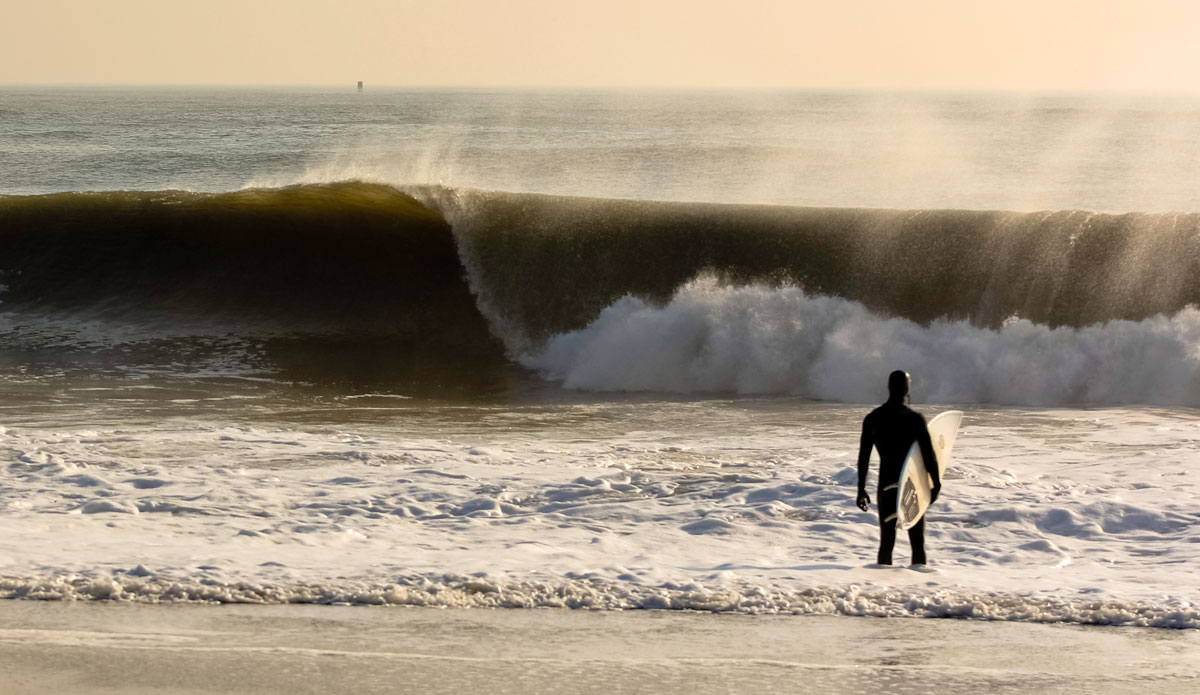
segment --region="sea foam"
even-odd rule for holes
[[[612,304],[584,329],[557,335],[521,358],[521,363],[570,388],[600,391],[656,391],[682,393],[788,394],[842,402],[869,402],[875,399],[888,371],[901,367],[914,375],[914,391],[925,402],[1027,405],[1114,404],[1200,405],[1200,311],[1190,306],[1172,316],[1157,316],[1139,321],[1113,321],[1080,328],[1044,326],[1014,317],[997,329],[980,328],[963,321],[937,320],[928,325],[873,314],[860,303],[833,297],[811,297],[796,287],[729,286],[704,276],[682,287],[667,304],[660,306],[629,295]]]
[[[0,595],[14,598],[283,603],[306,602],[484,607],[649,608],[774,613],[919,616],[1200,628],[1191,567],[1199,551],[1193,459],[1200,437],[1193,415],[1179,409],[1046,410],[968,408],[940,502],[931,510],[926,535],[933,572],[871,566],[878,537],[876,514],[855,507],[857,428],[865,408],[777,399],[639,400],[463,408],[456,405],[353,419],[363,399],[331,403],[304,402],[297,422],[262,401],[222,403],[218,412],[247,414],[255,425],[205,424],[211,406],[177,404],[169,421],[124,410],[136,395],[126,392],[120,402],[83,401],[74,427],[59,403],[54,424],[14,423],[2,437],[11,457],[0,499]],[[304,419],[319,407],[340,408],[348,419],[333,427]],[[900,539],[895,558],[907,561],[907,542]],[[475,424],[447,430],[446,423],[468,419]]]

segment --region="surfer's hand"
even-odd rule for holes
[[[934,486],[931,490],[931,494],[930,505],[937,501],[940,493],[941,485],[939,484]]]
[[[858,490],[856,504],[863,511],[867,511],[871,500],[868,494],[864,489]]]

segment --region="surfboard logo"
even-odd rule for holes
[[[945,439],[943,434],[939,434],[937,443],[938,451],[944,450],[945,446]]]
[[[916,487],[912,478],[906,478],[901,494],[900,505],[904,512],[905,519],[912,519],[916,517],[919,512],[919,502]]]

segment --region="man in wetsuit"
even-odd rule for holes
[[[907,372],[898,370],[890,373],[888,383],[889,399],[864,418],[857,466],[858,474],[857,507],[866,512],[871,500],[865,489],[872,447],[878,449],[880,460],[877,493],[877,505],[881,534],[877,562],[882,565],[892,565],[892,552],[896,536],[899,477],[902,465],[913,442],[918,442],[926,468],[932,479],[931,505],[937,499],[940,491],[940,476],[924,416],[906,406],[910,382]],[[924,546],[924,516],[920,521],[908,531],[915,566],[927,564]]]

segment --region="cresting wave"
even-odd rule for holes
[[[208,372],[261,371],[290,380],[402,381],[419,372],[436,381],[465,381],[504,360],[503,350],[491,335],[464,282],[453,238],[443,217],[387,186],[348,183],[214,194],[173,191],[88,193],[0,197],[0,323],[6,330],[5,361],[55,366],[84,364],[93,369],[197,362]],[[233,361],[224,371],[212,366]]]
[[[454,608],[564,608],[606,610],[654,609],[761,614],[828,615],[883,617],[917,617],[1188,629],[1200,629],[1200,613],[1197,609],[1146,605],[1122,601],[1037,599],[999,594],[959,594],[945,590],[921,592],[859,588],[815,588],[792,592],[767,591],[751,585],[710,590],[698,585],[644,587],[597,580],[577,580],[500,582],[456,575],[413,575],[388,584],[353,582],[275,586],[246,582],[231,583],[183,581],[157,577],[140,567],[134,576],[123,578],[93,578],[77,575],[40,579],[0,578],[0,598],[47,600],[106,600],[153,603],[201,603],[391,605]]]
[[[571,387],[599,390],[789,393],[834,400],[874,400],[863,384],[897,365],[945,374],[933,389],[934,399],[1019,404],[1094,403],[1200,404],[1200,329],[1195,306],[1200,305],[1200,214],[1013,213],[953,210],[911,211],[669,203],[575,198],[428,187],[399,190],[384,185],[348,182],[222,193],[124,192],[0,198],[0,279],[10,361],[80,345],[92,334],[61,320],[99,322],[108,341],[142,346],[178,337],[256,336],[260,368],[298,371],[317,381],[344,376],[338,365],[353,361],[357,378],[379,380],[429,371],[445,382],[515,361]],[[164,360],[179,344],[171,343],[147,358]]]
[[[176,191],[89,193],[0,197],[0,276],[6,289],[1,298],[7,311],[79,313],[102,319],[170,323],[200,321],[237,328],[270,327],[300,332],[330,330],[398,331],[467,318],[474,314],[473,303],[463,292],[456,250],[442,217],[391,187],[342,184],[205,194]]]
[[[1101,404],[1200,405],[1200,215],[1104,215],[1075,212],[1026,213],[823,209],[602,200],[440,189],[412,191],[450,219],[481,310],[520,363],[571,388],[599,391],[783,394],[843,402],[873,402],[887,372],[899,365],[921,375],[920,396],[927,401],[1032,405]]]
[[[535,344],[553,334],[581,328],[625,294],[664,304],[685,284],[705,272],[733,285],[794,286],[810,296],[833,296],[857,302],[876,314],[926,324],[937,319],[964,320],[976,326],[996,328],[1014,316],[1050,326],[1079,327],[1114,320],[1139,320],[1200,304],[1200,214],[1097,214],[1074,211],[1019,213],[960,210],[916,211],[651,202],[442,189],[410,191],[445,214],[452,225],[477,293],[511,333],[505,338]]]

